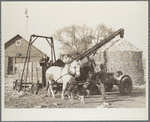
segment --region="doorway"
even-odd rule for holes
[[[8,75],[14,74],[13,73],[13,57],[8,57],[8,70],[7,68]]]

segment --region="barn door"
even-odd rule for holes
[[[8,57],[8,75],[13,74],[13,57]]]
[[[13,74],[11,75],[15,74],[16,70],[15,66],[15,62],[16,58],[12,57],[8,57],[8,70],[7,68],[8,75],[10,75]]]

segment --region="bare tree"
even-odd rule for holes
[[[95,43],[98,43],[102,40],[107,36],[114,32],[112,29],[113,28],[107,28],[107,26],[103,24],[99,24],[99,25],[92,29],[92,34],[90,34],[94,36],[90,37],[93,39]]]
[[[85,25],[81,26],[77,25],[73,25],[66,27],[65,27],[61,29],[56,31],[53,35],[53,37],[57,40],[62,44],[60,57],[63,58],[61,57],[67,56],[71,58],[75,58],[77,56],[81,54],[87,50],[88,50],[91,45],[93,40],[97,43],[106,36],[111,33],[112,33],[112,29],[111,28],[107,28],[104,24],[101,24],[96,27],[97,28],[92,28],[88,27]]]

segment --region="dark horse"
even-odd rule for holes
[[[78,81],[82,81],[87,80],[88,75],[89,71],[93,73],[94,75],[94,68],[96,65],[94,59],[92,59],[88,58],[88,62],[84,63],[80,68],[80,74],[81,74],[79,78],[75,79]]]
[[[95,82],[97,82],[97,73],[95,73],[94,68],[95,66],[96,68],[96,65],[94,59],[92,59],[88,58],[88,62],[84,63],[80,68],[80,77],[76,79],[77,84],[78,83],[80,82],[84,83],[84,87],[90,91],[90,94],[97,95],[95,94],[99,94],[99,90]],[[92,76],[90,79],[89,75],[89,71],[91,75],[92,72]],[[79,84],[79,88],[80,90],[80,86]]]

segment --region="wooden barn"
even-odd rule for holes
[[[21,76],[24,64],[26,55],[29,42],[19,35],[17,35],[11,39],[7,42],[5,44],[5,76],[7,77],[9,75],[15,75],[20,78]],[[30,60],[28,72],[28,80],[31,80],[31,74],[33,78],[33,80],[36,79],[36,82],[38,78],[41,82],[42,80],[42,67],[40,65],[40,61],[45,55],[44,53],[39,50],[39,49],[32,45],[31,46]]]

